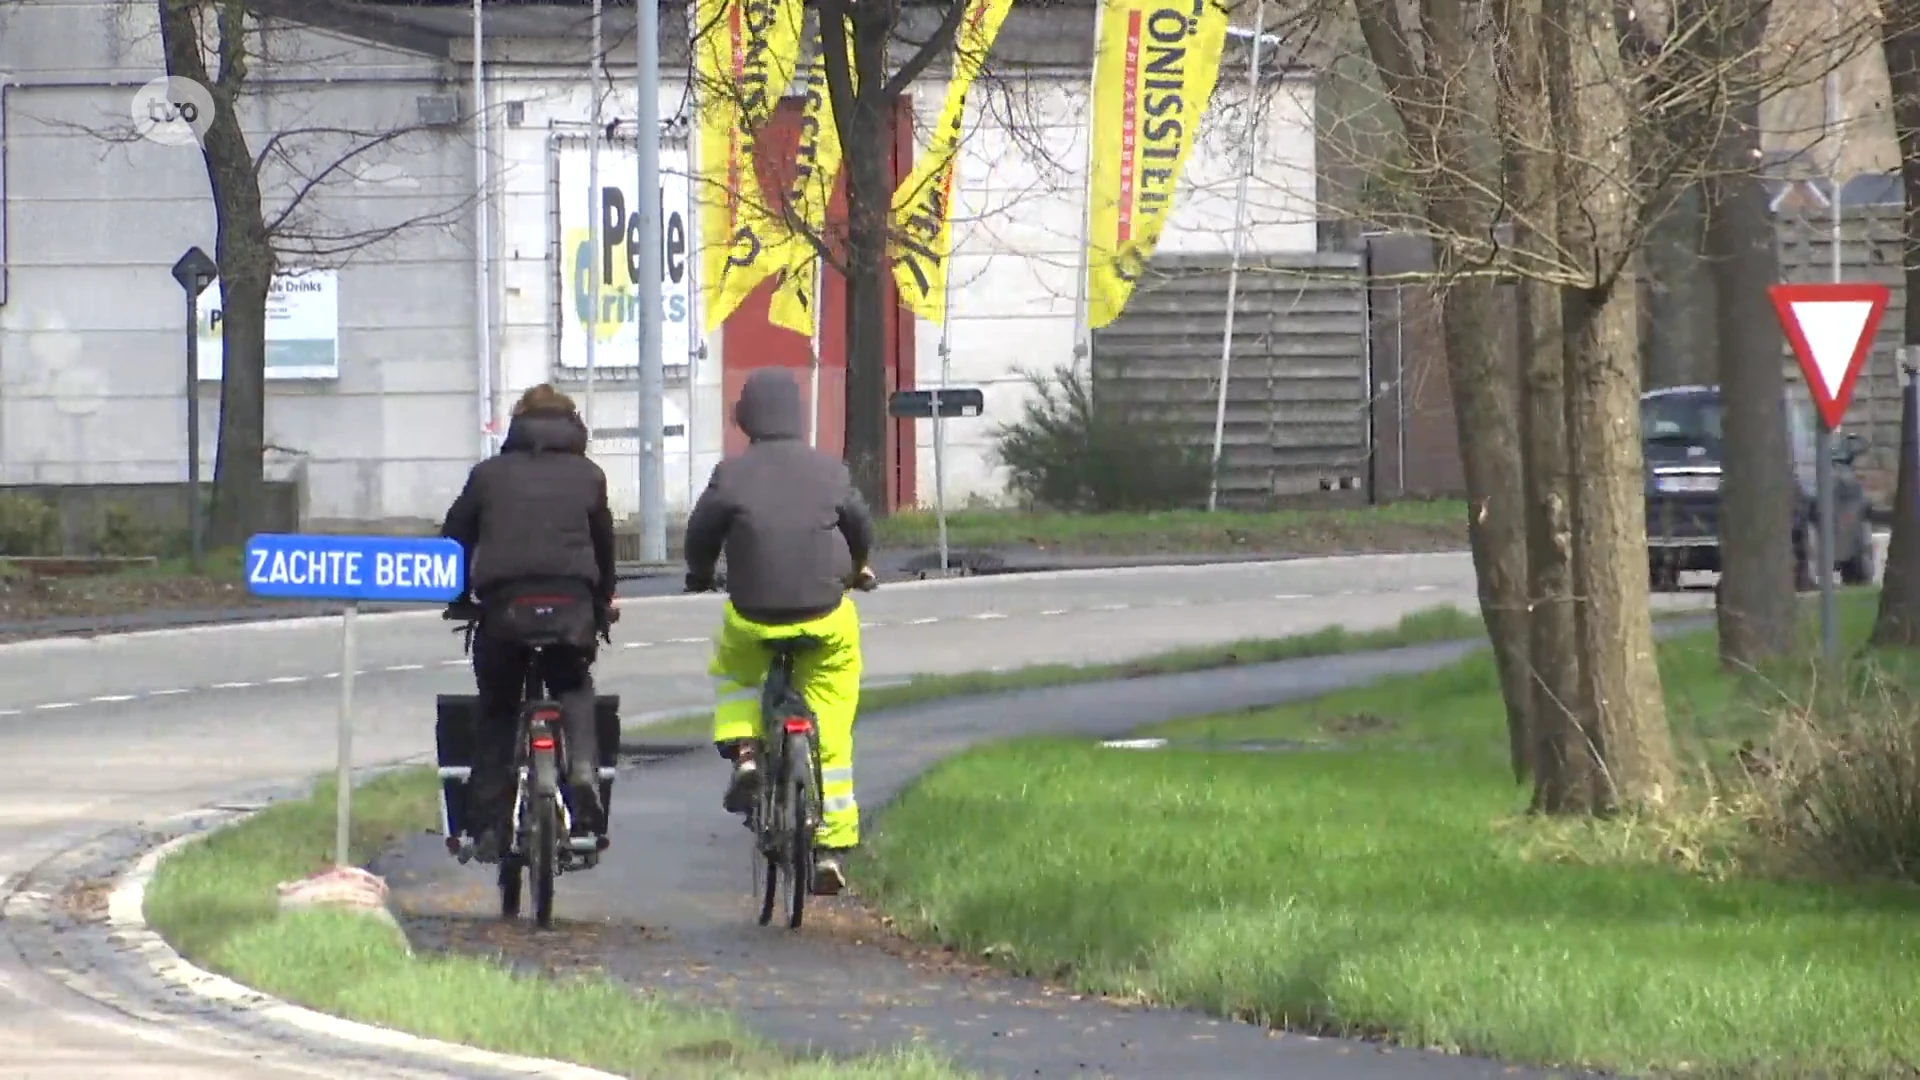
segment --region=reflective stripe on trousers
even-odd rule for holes
[[[823,820],[815,840],[823,847],[852,847],[859,841],[858,810],[854,792],[852,732],[860,691],[861,667],[859,617],[850,597],[829,615],[804,623],[774,626],[748,621],[728,602],[709,667],[716,695],[714,741],[725,742],[754,737],[760,721],[760,689],[771,663],[766,641],[803,636],[819,639],[823,646],[797,656],[793,678],[816,716],[822,773]]]

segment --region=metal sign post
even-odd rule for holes
[[[1823,657],[1831,663],[1839,656],[1834,580],[1836,541],[1833,482],[1833,432],[1839,428],[1891,294],[1884,284],[1835,282],[1819,284],[1785,284],[1772,286],[1769,291],[1779,320],[1794,350],[1820,418],[1816,458],[1816,557],[1820,595],[1820,620]]]
[[[336,866],[351,866],[350,838],[353,754],[353,694],[357,660],[356,619],[360,603],[447,603],[466,594],[465,555],[458,542],[442,538],[262,534],[251,537],[246,546],[244,572],[249,593],[266,598],[343,601],[336,776]]]
[[[934,426],[936,512],[940,565],[943,573],[951,568],[951,563],[944,497],[944,420],[979,416],[984,414],[984,392],[978,387],[943,387],[937,389],[895,391],[889,400],[889,414],[895,418],[932,419]]]
[[[191,569],[197,574],[204,568],[204,513],[201,496],[200,469],[200,424],[198,384],[200,379],[198,349],[198,297],[218,276],[217,264],[201,249],[194,245],[172,267],[172,275],[184,290],[186,301],[186,421],[188,506]]]

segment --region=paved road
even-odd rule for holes
[[[215,802],[242,788],[313,774],[331,763],[337,692],[337,624],[292,622],[0,647],[0,753],[16,765],[0,794],[0,882],[10,883],[41,859],[93,836]],[[888,588],[860,601],[873,632],[866,651],[872,678],[1045,662],[1094,662],[1183,645],[1294,633],[1332,623],[1375,627],[1437,602],[1472,603],[1470,569],[1463,555],[1427,555],[978,579]],[[79,999],[0,952],[0,1076],[21,1080],[86,1075],[96,1078],[339,1075],[340,1065],[247,1041],[178,1036],[131,1022],[115,1011]],[[404,760],[430,750],[431,694],[466,690],[457,641],[431,613],[362,619],[357,756],[364,763]],[[618,632],[620,643],[601,663],[602,686],[625,697],[627,712],[689,706],[705,701],[704,646],[719,604],[713,597],[671,597],[630,602]]]

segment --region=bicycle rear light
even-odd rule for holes
[[[537,736],[531,740],[531,746],[534,751],[551,751],[555,749],[555,740],[550,736]]]
[[[812,721],[802,717],[789,717],[783,723],[783,730],[789,734],[802,734],[810,732],[813,726]]]

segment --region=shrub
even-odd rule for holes
[[[106,507],[103,513],[101,527],[95,538],[95,548],[98,555],[124,557],[159,556],[169,554],[167,532],[126,507],[118,504]]]
[[[21,495],[0,493],[0,556],[40,556],[60,554],[59,517],[54,507],[39,499]]]
[[[1920,884],[1920,704],[1907,688],[1881,674],[1830,681],[1808,703],[1781,710],[1773,743],[1762,753],[1744,747],[1740,756],[1763,796],[1764,812],[1759,821],[1764,834],[1799,866],[1831,876],[1891,878]]]
[[[1208,452],[1181,439],[1175,427],[1153,411],[1139,406],[1097,402],[1090,377],[1064,364],[1048,375],[1022,373],[1036,393],[1024,405],[1020,419],[1000,426],[995,434],[995,457],[1010,473],[1009,488],[1025,501],[1048,509],[1085,512],[1176,510],[1204,503],[1211,474]]]

